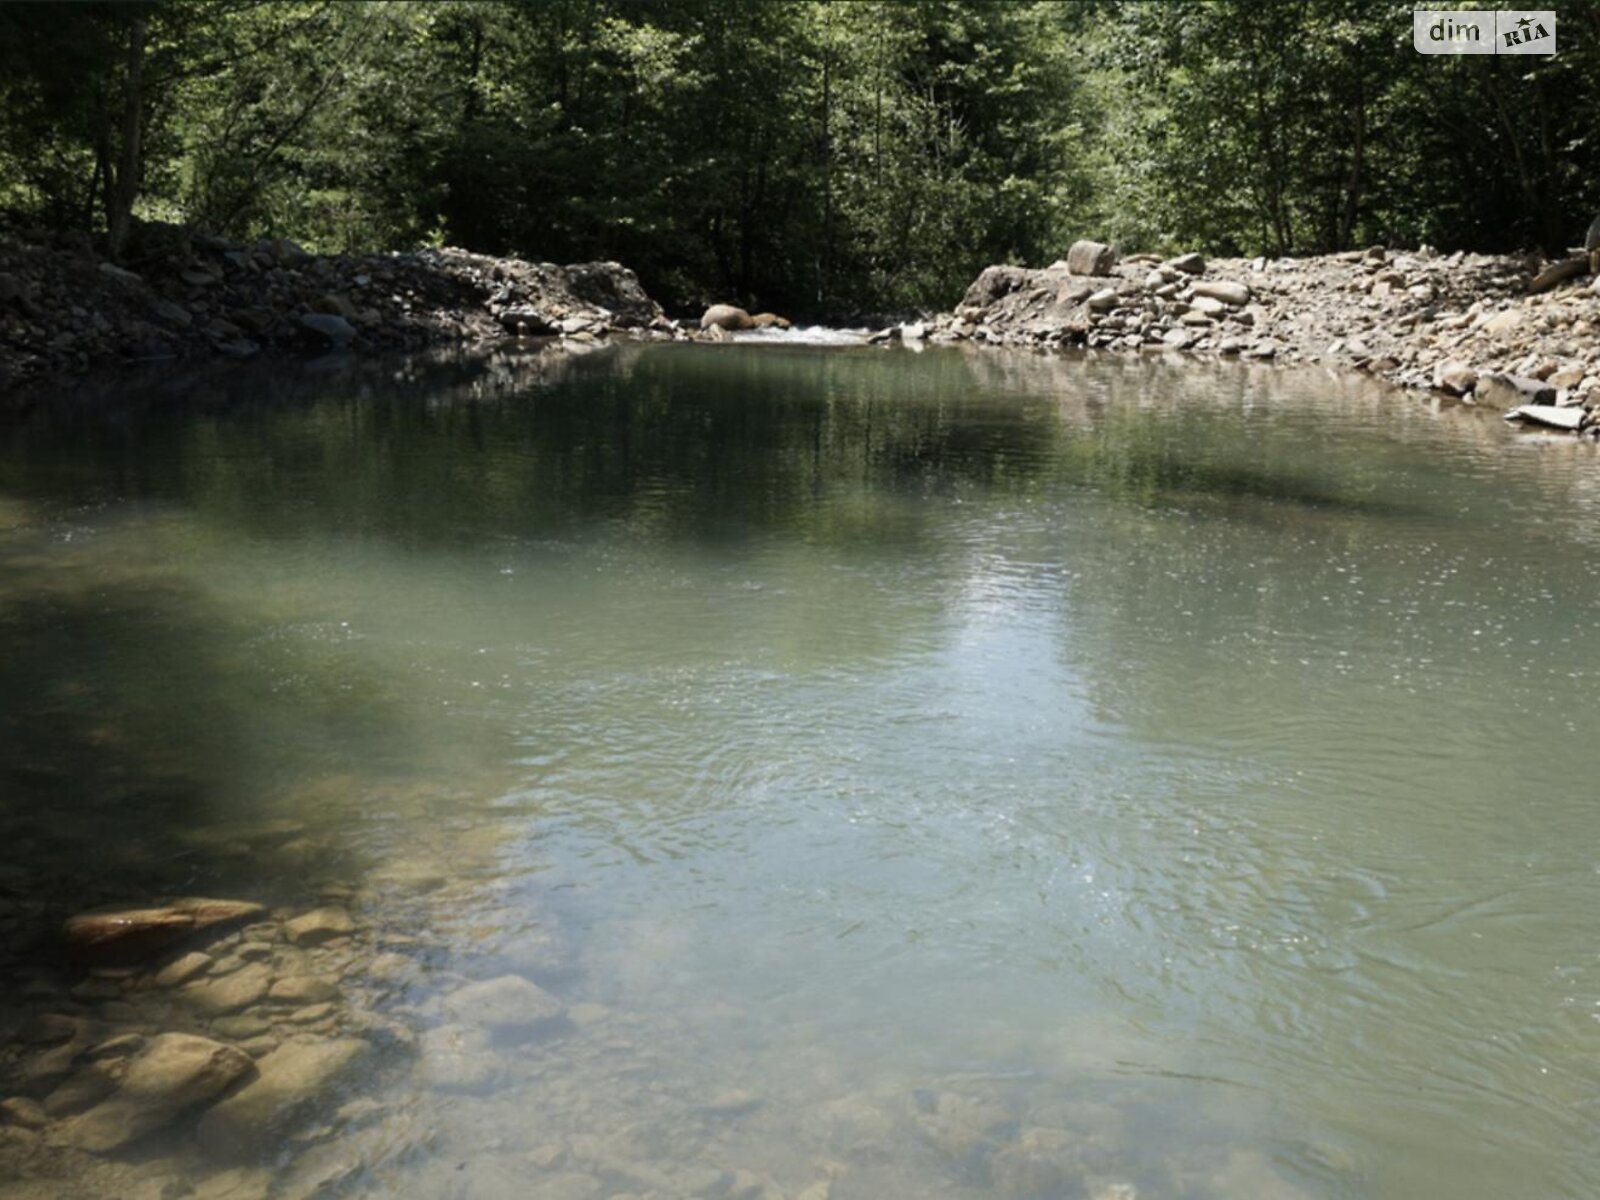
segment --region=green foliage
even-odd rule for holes
[[[320,250],[387,248],[436,241],[544,260],[620,259],[671,305],[727,300],[816,316],[953,303],[975,272],[992,261],[1051,262],[1078,236],[1110,237],[1126,249],[1303,254],[1379,241],[1557,252],[1581,233],[1596,204],[1600,146],[1589,115],[1600,98],[1600,2],[1579,0],[1561,9],[1557,58],[1423,57],[1409,47],[1410,9],[1394,0],[884,0],[729,3],[724,0],[170,0],[138,3],[0,4],[0,205],[38,224],[104,236],[115,254],[129,211],[234,236],[288,235]]]

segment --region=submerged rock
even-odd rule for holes
[[[480,1027],[498,1036],[509,1037],[528,1035],[564,1016],[564,1007],[544,989],[520,976],[506,975],[497,978],[468,984],[449,995],[444,1001],[446,1010],[463,1023]]]
[[[167,1125],[182,1111],[217,1096],[251,1072],[251,1059],[237,1048],[194,1035],[166,1032],[153,1038],[145,1050],[131,1060],[115,1091],[95,1107],[65,1123],[58,1132],[64,1144],[98,1153],[116,1149]]]
[[[96,1062],[84,1067],[55,1088],[44,1100],[43,1108],[50,1117],[57,1118],[81,1112],[100,1102],[117,1089],[121,1063]]]
[[[301,946],[314,946],[333,939],[350,935],[356,929],[353,920],[345,909],[334,907],[325,907],[313,910],[289,921],[285,926],[285,931],[290,941]]]
[[[0,1118],[8,1123],[29,1129],[41,1129],[48,1123],[48,1116],[43,1108],[37,1101],[24,1097],[10,1097],[0,1102]]]
[[[502,1066],[500,1059],[492,1049],[487,1030],[453,1023],[431,1029],[421,1035],[419,1073],[429,1086],[440,1091],[476,1092],[487,1087],[500,1077]]]
[[[23,1044],[32,1045],[52,1045],[72,1040],[78,1036],[84,1025],[78,1018],[58,1013],[42,1013],[32,1018],[17,1034],[17,1040]]]
[[[117,908],[89,911],[68,919],[63,928],[64,939],[77,955],[100,961],[127,961],[141,959],[198,933],[216,931],[260,916],[265,910],[261,904],[244,901],[197,898],[185,898],[160,906],[141,908]]]
[[[182,993],[183,999],[199,1012],[209,1015],[222,1015],[235,1012],[259,1001],[265,996],[273,980],[271,968],[264,964],[257,963],[245,966],[230,974],[191,986]]]
[[[164,988],[177,986],[189,981],[208,970],[212,964],[212,959],[202,952],[195,951],[186,954],[163,967],[154,977],[153,981],[156,986]]]
[[[319,1004],[335,999],[340,992],[334,980],[318,976],[298,975],[280,979],[272,984],[268,992],[268,999],[276,1003],[300,1006]]]
[[[276,1141],[283,1128],[371,1049],[370,1044],[360,1038],[286,1042],[256,1062],[257,1076],[239,1091],[205,1113],[198,1127],[199,1140],[208,1153],[222,1159],[254,1158]]]

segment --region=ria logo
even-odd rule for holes
[[[1546,14],[1536,13],[1531,16],[1526,14],[1520,15],[1513,28],[1501,28],[1497,22],[1497,29],[1503,47],[1519,47],[1519,49],[1501,51],[1512,53],[1554,52],[1554,37],[1537,18]],[[1531,43],[1548,38],[1548,49],[1542,47],[1536,51],[1531,48]],[[1549,16],[1551,30],[1554,26],[1553,11]],[[1508,16],[1517,14],[1504,14]]]
[[[1554,55],[1556,51],[1556,15],[1554,10],[1414,10],[1413,43],[1417,52],[1425,54],[1537,54]]]

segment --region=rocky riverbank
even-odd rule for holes
[[[31,378],[80,371],[96,365],[218,356],[248,358],[270,349],[322,350],[348,348],[364,351],[492,342],[521,337],[552,337],[584,342],[616,337],[670,338],[676,330],[628,269],[612,262],[557,266],[448,249],[372,255],[313,256],[287,238],[243,244],[160,226],[147,226],[125,266],[100,260],[87,243],[40,244],[0,232],[0,388]]]
[[[1511,257],[1373,249],[1306,259],[1208,259],[1193,253],[1164,260],[1150,254],[1119,258],[1109,246],[1087,241],[1074,244],[1066,258],[1042,269],[995,265],[982,272],[953,312],[896,331],[897,337],[1043,347],[1081,347],[1138,352],[1171,351],[1292,364],[1321,364],[1369,373],[1401,387],[1434,391],[1466,403],[1548,406],[1554,424],[1600,431],[1600,289],[1591,284],[1587,261],[1575,258],[1551,264]]]

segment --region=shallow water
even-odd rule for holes
[[[243,1170],[197,1150],[183,1121],[138,1151],[99,1159],[13,1138],[21,1195],[84,1195],[603,1196],[1258,1198],[1583,1197],[1599,1194],[1600,824],[1590,731],[1600,665],[1600,456],[1584,444],[1518,437],[1482,413],[1438,411],[1355,377],[1157,362],[766,344],[205,372],[65,396],[0,424],[0,902],[7,1023],[100,1003],[49,940],[58,919],[93,904],[185,893],[256,898],[288,914],[336,899],[358,919],[357,955],[387,957],[383,979],[347,962],[342,1005],[393,1025],[383,1047]],[[449,998],[465,984],[512,975],[536,981],[566,1008],[561,1020],[489,1041]]]

